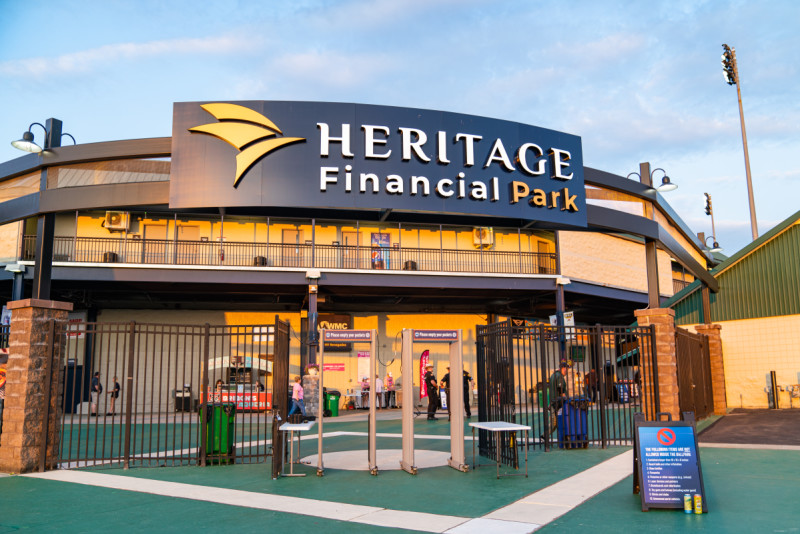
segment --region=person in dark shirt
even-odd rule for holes
[[[445,388],[445,398],[447,403],[448,421],[450,420],[450,411],[452,400],[451,394],[450,373],[450,367],[447,367],[447,372],[438,383]]]
[[[473,380],[470,374],[465,370],[463,370],[463,397],[466,415],[467,419],[471,418],[470,397],[472,388],[471,385]]]
[[[115,375],[113,378],[112,390],[109,393],[110,397],[109,412],[105,415],[115,415],[115,406],[116,400],[119,396],[121,389],[120,385],[117,381],[117,377]]]
[[[424,381],[427,389],[428,401],[427,420],[431,421],[436,420],[435,413],[439,406],[438,384],[437,383],[436,378],[433,373],[434,364],[428,364],[426,367],[426,373],[424,377]]]
[[[90,385],[91,407],[91,416],[97,416],[97,412],[99,399],[99,395],[101,394],[103,389],[100,380],[100,371],[95,372]]]

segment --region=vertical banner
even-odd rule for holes
[[[375,378],[370,376],[369,368],[370,356],[370,351],[358,351],[357,356],[357,363],[358,375],[357,380],[360,382],[365,376],[371,381]]]
[[[422,354],[420,360],[420,400],[428,395],[424,378],[426,371],[426,367],[429,362],[429,350],[425,350]]]
[[[371,261],[373,269],[385,269],[389,268],[388,261],[390,242],[390,234],[386,233],[371,233],[371,247],[372,245]]]

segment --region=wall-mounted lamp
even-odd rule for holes
[[[66,136],[72,139],[73,144],[77,144],[75,139],[70,133],[62,133],[62,121],[50,118],[47,122],[47,126],[37,122],[31,123],[27,131],[24,132],[21,139],[11,142],[11,146],[24,151],[37,154],[52,148],[56,148],[61,146],[61,138]],[[34,142],[34,136],[32,132],[32,127],[38,125],[45,131],[45,137],[43,147]]]
[[[712,235],[707,237],[704,244],[709,252],[714,253],[722,252],[723,250],[720,246],[718,242],[716,241],[715,236]],[[707,243],[708,239],[713,239],[712,245],[709,249]]]
[[[662,192],[666,192],[674,190],[678,188],[678,185],[672,182],[666,173],[663,168],[655,168],[650,174],[650,184],[652,188],[653,176],[656,171],[661,171],[665,174],[663,175],[660,186],[653,188],[657,191]],[[627,175],[627,178],[630,178],[630,176],[635,175],[641,179],[641,175],[636,172],[632,172]]]

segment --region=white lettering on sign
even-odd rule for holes
[[[450,137],[446,131],[437,131],[435,147],[432,154],[425,153],[429,135],[421,129],[409,127],[399,127],[402,161],[416,160],[422,163],[429,163],[434,160],[441,165],[449,165],[448,146],[462,151],[462,167],[473,167],[476,163],[476,148],[482,143],[487,149],[483,170],[495,166],[505,172],[519,172],[531,177],[543,177],[550,170],[550,177],[555,180],[566,181],[573,179],[574,173],[571,168],[571,152],[554,147],[549,148],[546,157],[543,148],[536,143],[525,142],[515,149],[513,160],[509,155],[508,149],[500,138],[494,138],[488,146],[481,135],[459,132]],[[488,181],[468,178],[463,171],[454,177],[444,176],[432,181],[428,177],[416,175],[407,177],[397,174],[381,176],[372,172],[356,172],[355,191],[362,194],[383,192],[390,195],[431,196],[431,190],[442,199],[452,198],[496,202],[501,198],[498,177],[493,177]],[[531,207],[557,209],[561,211],[577,212],[576,196],[565,189],[549,192],[520,181],[512,181],[509,185],[509,204],[515,204],[525,198]],[[392,133],[388,125],[361,125],[365,160],[387,160],[393,151],[387,146]],[[317,126],[320,132],[320,156],[330,157],[332,143],[340,144],[341,157],[354,158],[351,148],[351,124],[342,123],[339,135],[332,133],[328,123],[319,122]],[[345,165],[344,172],[337,166],[320,166],[320,191],[325,192],[334,187],[342,187],[346,193],[354,192],[353,165]]]

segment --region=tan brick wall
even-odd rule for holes
[[[644,244],[635,241],[598,233],[582,232],[562,232],[558,233],[561,258],[561,274],[567,277],[637,291],[647,291],[646,265]],[[659,291],[661,295],[672,296],[672,270],[670,258],[666,252],[658,250]]]
[[[727,411],[727,406],[724,361],[721,334],[721,325],[717,324],[701,324],[694,327],[694,331],[708,336],[709,353],[713,401],[714,413],[718,415],[724,415]]]
[[[770,385],[770,371],[776,371],[778,386],[800,384],[800,315],[774,317],[720,322],[727,406],[731,408],[768,408],[768,397],[764,389]],[[800,398],[790,399],[790,392],[779,392],[779,404],[781,408],[793,406],[800,407]]]
[[[47,420],[47,432],[46,465],[53,465],[57,456],[60,417],[58,403],[61,349],[57,339],[54,352],[50,353],[48,345],[49,321],[65,322],[72,304],[29,299],[8,304],[13,313],[9,342],[9,358],[7,366],[6,396],[3,417],[4,425],[0,443],[0,471],[15,473],[31,472],[39,468],[43,442],[44,426]],[[47,373],[48,367],[51,371],[49,388],[47,382]],[[49,398],[44,398],[49,390]]]
[[[645,327],[655,324],[656,332],[655,339],[657,358],[658,389],[660,405],[660,412],[667,412],[671,414],[674,421],[680,420],[679,394],[677,378],[677,367],[675,333],[674,316],[674,310],[668,309],[647,309],[645,310],[636,310],[635,315],[640,326]],[[643,369],[642,376],[644,381],[649,380],[650,373],[648,369]],[[651,387],[645,382],[645,391],[652,391]],[[652,420],[651,415],[646,413],[648,420]]]

